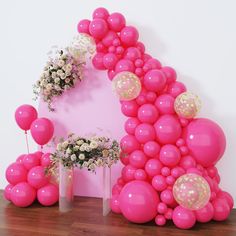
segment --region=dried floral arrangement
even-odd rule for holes
[[[66,140],[62,139],[60,141],[57,145],[55,152],[51,154],[51,158],[52,162],[47,171],[53,174],[57,169],[60,161],[64,167],[72,168],[73,167],[86,168],[90,171],[95,172],[96,167],[102,167],[106,166],[110,167],[114,164],[119,160],[120,150],[119,144],[116,140],[112,140],[106,137],[93,137],[91,138],[77,137],[76,138],[74,134],[70,134]]]
[[[65,48],[60,49],[55,47],[48,53],[49,57],[43,72],[40,78],[33,87],[33,91],[35,95],[35,100],[41,97],[43,101],[47,103],[50,111],[56,110],[52,107],[52,103],[54,98],[62,95],[65,91],[75,87],[76,83],[83,79],[83,72],[86,61],[87,56],[91,57],[95,52],[95,44],[90,36],[84,34],[80,34],[76,37],[75,37],[71,45]]]

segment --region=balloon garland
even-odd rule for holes
[[[112,192],[111,207],[114,213],[120,213],[131,222],[144,223],[155,219],[156,224],[160,226],[165,225],[167,220],[172,220],[178,228],[188,229],[194,226],[195,222],[207,222],[211,220],[221,221],[227,219],[233,206],[233,198],[219,187],[220,177],[215,164],[223,155],[226,144],[225,136],[221,128],[214,122],[208,119],[200,118],[194,118],[200,109],[201,103],[198,97],[188,91],[183,83],[177,81],[177,75],[174,69],[168,66],[162,66],[160,62],[146,53],[144,44],[138,41],[139,33],[135,27],[127,25],[124,16],[119,13],[110,13],[104,8],[99,8],[94,11],[92,20],[85,19],[80,21],[77,26],[78,32],[89,35],[95,40],[97,52],[92,60],[94,67],[99,70],[107,70],[108,78],[112,81],[112,85],[121,102],[121,111],[128,118],[124,126],[127,133],[120,141],[122,151],[120,159],[124,165],[121,176],[113,187]]]

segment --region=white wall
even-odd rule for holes
[[[0,102],[0,146],[1,150],[0,177],[0,188],[4,188],[6,183],[4,173],[7,166],[21,153],[25,152],[24,137],[23,132],[19,131],[14,121],[14,112],[16,107],[21,104],[28,103],[37,104],[32,102],[32,84],[38,79],[47,58],[46,54],[52,45],[66,45],[76,33],[76,25],[79,20],[85,18],[91,18],[92,11],[99,6],[107,7],[110,12],[119,11],[125,15],[128,23],[134,25],[139,29],[141,37],[147,48],[148,52],[167,65],[171,65],[177,70],[180,80],[184,82],[188,88],[196,93],[202,98],[203,104],[201,115],[216,120],[224,129],[227,137],[228,145],[225,155],[218,165],[222,180],[221,185],[236,197],[235,169],[236,165],[236,147],[235,143],[236,137],[236,109],[234,101],[236,101],[235,64],[236,46],[236,16],[235,12],[236,6],[236,1],[232,0],[219,1],[213,0],[181,0],[177,1],[163,0],[132,0],[126,1],[104,0],[100,1],[88,0],[66,0],[62,1],[54,0],[47,0],[35,1],[27,0],[15,1],[11,0],[5,1],[1,0],[0,11],[0,60],[1,70],[0,79],[1,83]]]

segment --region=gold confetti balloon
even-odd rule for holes
[[[118,96],[120,100],[124,101],[128,101],[134,99],[140,94],[141,88],[141,83],[139,78],[134,74],[130,72],[125,71],[119,73],[113,78],[112,83],[112,87],[115,92]]]
[[[199,111],[200,111],[201,107],[201,102],[198,96],[192,93],[189,92],[185,92],[181,94],[177,96],[177,97],[175,100],[174,107],[177,114],[181,117],[185,118],[190,119],[196,116]]]
[[[179,205],[188,209],[193,210],[197,210],[203,208],[209,201],[211,192],[210,189],[208,182],[201,176],[197,174],[191,173],[180,176],[178,179],[177,179],[173,187],[173,194],[175,199]]]

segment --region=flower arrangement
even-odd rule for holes
[[[86,63],[86,55],[88,54],[92,55],[95,51],[93,43],[89,37],[81,33],[81,35],[77,36],[69,47],[67,47],[64,49],[56,49],[48,54],[53,54],[53,56],[50,56],[48,61],[40,78],[33,87],[33,91],[35,95],[36,100],[40,95],[47,104],[50,111],[56,110],[52,106],[52,102],[54,97],[61,96],[65,91],[70,89],[74,87],[79,80],[80,82],[83,78],[83,70]]]
[[[75,137],[74,134],[70,134],[66,140],[62,139],[60,140],[55,151],[51,156],[52,163],[49,168],[48,171],[53,173],[57,168],[60,161],[64,167],[72,168],[73,167],[86,168],[90,171],[95,172],[96,167],[102,167],[106,166],[110,167],[119,160],[120,150],[118,142],[115,140],[111,140],[106,137],[93,137],[91,138]]]

